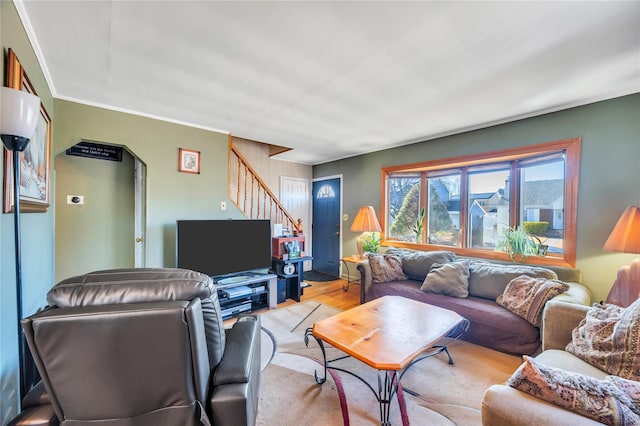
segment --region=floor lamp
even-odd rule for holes
[[[605,250],[617,252],[640,254],[640,206],[629,206],[624,211],[603,247]],[[622,266],[618,271],[617,278],[612,287],[606,300],[606,303],[612,303],[623,307],[627,307],[640,297],[640,259],[634,259],[630,265]]]
[[[20,152],[24,151],[33,135],[40,113],[40,98],[26,92],[2,86],[0,108],[0,136],[6,149],[13,152],[13,198],[14,220],[15,251],[16,288],[18,327],[18,346],[19,350],[20,398],[26,394],[26,379],[25,368],[26,346],[21,325],[22,313],[22,285],[21,262],[19,189],[20,185]]]
[[[369,232],[381,232],[382,230],[375,213],[373,206],[362,206],[359,210],[350,229],[351,231],[363,233],[357,238],[357,250],[360,258],[364,257],[363,243]]]

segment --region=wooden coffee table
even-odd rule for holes
[[[305,335],[305,345],[310,335],[318,342],[324,357],[324,377],[315,376],[316,382],[322,385],[326,380],[328,368],[345,372],[357,378],[370,388],[380,405],[380,417],[382,425],[389,425],[390,402],[396,393],[402,377],[409,367],[423,359],[444,352],[448,354],[449,364],[454,364],[445,344],[434,345],[445,337],[456,339],[462,336],[469,326],[468,320],[452,311],[399,296],[386,296],[374,300],[315,323],[312,328],[307,329]],[[330,364],[348,357],[355,358],[378,371],[378,387],[377,391],[364,379],[351,372]],[[327,360],[324,343],[329,344],[347,354],[334,359]]]

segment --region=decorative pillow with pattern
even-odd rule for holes
[[[517,315],[523,318],[534,326],[539,327],[541,323],[542,312],[547,301],[560,294],[569,290],[569,285],[561,281],[542,278],[534,278],[526,275],[522,275],[511,280],[505,289],[502,295],[497,298],[496,302]]]
[[[566,350],[594,366],[608,373],[631,380],[640,381],[640,298],[628,307],[624,308],[611,304],[595,305],[589,309],[585,317],[572,332],[572,341],[567,345]]]
[[[443,264],[435,263],[433,264],[420,289],[421,291],[429,292],[462,298],[468,297],[469,262],[465,260],[461,260]]]
[[[371,269],[372,277],[372,283],[375,284],[401,280],[406,280],[407,278],[402,269],[402,260],[399,256],[386,254],[382,255],[378,255],[368,254],[368,261]]]
[[[529,394],[605,424],[612,425],[640,425],[640,406],[637,401],[640,396],[640,382],[631,381],[608,375],[604,380],[599,380],[592,377],[544,365],[525,355],[523,363],[507,382],[508,385]]]

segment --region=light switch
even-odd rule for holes
[[[349,216],[346,212],[344,215],[343,213],[343,221],[347,221],[349,220]]]
[[[221,201],[220,206],[221,210],[223,210],[223,211],[227,209],[227,206],[226,201]]]

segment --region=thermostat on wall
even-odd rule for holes
[[[81,195],[67,195],[67,204],[74,205],[83,205],[84,203],[84,197]]]

